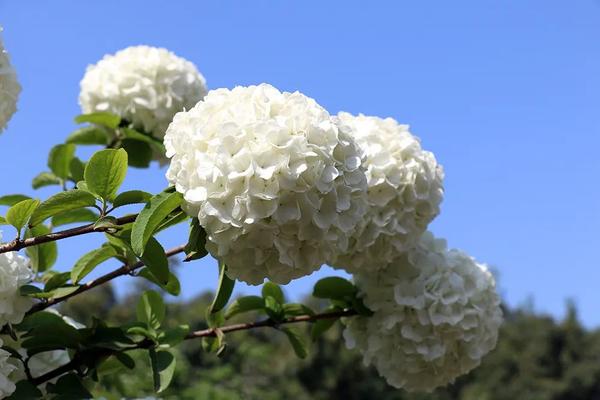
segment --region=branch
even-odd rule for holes
[[[276,328],[280,325],[304,322],[313,322],[325,319],[337,319],[357,315],[357,311],[349,310],[337,311],[311,315],[302,315],[284,319],[284,320],[277,322],[270,319],[256,322],[236,324],[221,327],[195,331],[187,335],[185,339],[188,340],[205,337],[212,337],[216,336],[216,331],[219,330],[224,333],[228,333],[265,327],[272,327]],[[70,362],[59,367],[45,374],[31,380],[32,383],[37,386],[72,370],[77,370],[82,366],[82,362],[76,355]],[[148,341],[143,341],[135,346],[122,351],[128,351],[151,347],[153,343]],[[108,350],[107,356],[118,353],[117,350]]]
[[[29,315],[60,303],[66,300],[112,280],[120,276],[126,275],[146,265],[141,261],[140,261],[132,265],[124,264],[119,268],[96,279],[90,281],[82,285],[75,291],[64,296],[53,298],[45,302],[41,302],[36,304],[28,311],[26,315]],[[164,252],[168,258],[184,251],[186,245],[181,245]]]
[[[104,232],[111,228],[107,227],[95,227],[94,224],[89,224],[83,226],[39,236],[22,240],[18,238],[12,241],[2,245],[0,245],[0,254],[14,251],[18,251],[24,248],[55,241],[61,240],[67,238],[95,232]],[[116,224],[122,225],[136,221],[137,214],[123,217],[117,219]]]

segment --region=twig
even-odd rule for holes
[[[112,228],[109,227],[95,227],[93,223],[86,225],[57,232],[47,234],[22,240],[16,239],[0,246],[0,254],[20,250],[24,248],[46,243],[95,232],[104,232]],[[117,225],[122,225],[136,221],[137,214],[119,218],[115,221]]]
[[[27,313],[27,315],[40,311],[60,303],[66,300],[112,280],[120,276],[126,275],[144,266],[143,262],[140,261],[132,265],[124,264],[119,268],[96,279],[90,281],[82,285],[75,291],[64,296],[53,298],[45,302],[41,302],[34,305]],[[170,257],[183,252],[185,248],[185,245],[180,245],[165,252],[166,257]]]
[[[205,337],[215,337],[217,329],[224,333],[228,333],[265,327],[276,327],[280,325],[304,322],[312,322],[325,319],[338,319],[343,317],[354,316],[358,313],[353,310],[338,311],[311,315],[303,315],[287,318],[281,321],[276,321],[269,319],[257,322],[236,324],[192,332],[185,337],[186,340],[195,339]],[[59,367],[45,374],[31,380],[33,384],[38,385],[42,384],[72,370],[77,370],[83,363],[75,356],[70,362]],[[126,351],[148,348],[150,342],[146,341],[142,341],[136,346],[123,350]],[[118,353],[116,350],[109,350],[106,355]]]

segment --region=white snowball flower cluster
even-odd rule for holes
[[[443,198],[443,171],[432,153],[422,149],[419,140],[410,133],[407,125],[401,125],[391,118],[384,119],[362,115],[354,116],[346,112],[338,113],[337,122],[341,129],[349,129],[357,143],[366,154],[365,166],[368,184],[368,194],[369,210],[351,240],[348,253],[338,255],[330,264],[351,272],[371,271],[381,268],[390,262],[401,252],[405,251],[413,246],[430,223],[440,212],[440,204]]]
[[[10,358],[10,353],[0,348],[0,399],[10,396],[16,389],[16,386],[14,382],[13,374],[17,369],[13,362],[13,359]],[[0,340],[0,347],[4,344],[1,338]]]
[[[8,323],[16,324],[21,322],[26,312],[33,306],[33,299],[19,295],[19,288],[28,283],[33,279],[33,274],[30,268],[28,259],[14,252],[0,254],[0,327]],[[0,243],[3,236],[0,231]]]
[[[390,385],[409,390],[430,391],[439,386],[453,382],[455,378],[478,366],[482,357],[494,348],[502,318],[499,298],[495,290],[494,278],[485,266],[476,262],[473,258],[458,250],[447,250],[445,241],[436,239],[428,232],[423,235],[416,248],[402,255],[385,269],[375,273],[355,275],[356,282],[364,298],[364,302],[374,313],[373,317],[348,319],[344,334],[348,347],[357,347],[363,355],[366,364],[373,364]]]
[[[0,38],[0,133],[5,129],[8,122],[16,111],[17,100],[21,91],[21,87],[17,80],[16,73],[11,65],[9,57],[6,51],[1,36]],[[2,27],[0,27],[0,33],[3,31]]]
[[[158,138],[162,138],[175,113],[193,106],[206,95],[206,81],[194,64],[165,49],[146,46],[133,46],[120,51],[113,55],[107,55],[95,65],[89,66],[81,83],[81,90],[79,101],[83,113],[102,112],[110,112],[121,116],[139,129]]]
[[[212,255],[226,262],[229,275],[251,284],[261,284],[265,278],[282,284],[315,271],[338,251],[347,251],[348,239],[366,210],[366,176],[361,166],[362,155],[350,135],[338,129],[328,113],[312,99],[300,93],[281,92],[267,84],[255,86],[213,90],[191,110],[176,115],[165,136],[166,156],[172,158],[166,178],[184,195],[186,212],[198,218],[208,234],[207,248]]]

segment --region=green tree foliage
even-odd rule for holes
[[[161,397],[165,399],[185,399],[232,400],[236,399],[353,400],[373,399],[384,400],[580,400],[600,399],[600,330],[585,330],[579,322],[575,306],[569,303],[565,320],[559,321],[524,308],[513,310],[505,309],[506,321],[502,328],[497,348],[484,360],[481,366],[452,385],[429,394],[412,394],[389,387],[373,369],[363,366],[361,357],[355,352],[347,351],[341,337],[341,324],[337,323],[321,337],[309,345],[309,355],[303,360],[296,357],[284,334],[274,334],[271,329],[254,330],[242,335],[230,334],[227,338],[227,349],[219,356],[203,351],[201,341],[187,341],[177,348],[177,368],[171,385]],[[135,320],[135,304],[140,293],[134,293],[117,303],[109,285],[102,289],[91,291],[81,296],[77,302],[65,303],[63,312],[85,322],[92,307],[110,324],[123,324]],[[153,389],[147,354],[142,351],[133,355],[140,367],[124,373],[103,376],[96,386],[93,394],[112,399],[152,396]],[[213,295],[207,293],[185,303],[169,303],[165,324],[174,324],[186,320],[192,329],[200,329],[208,327],[202,315],[213,299]],[[307,304],[316,309],[323,305],[313,300]],[[303,326],[307,331],[311,326]]]

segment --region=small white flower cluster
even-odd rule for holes
[[[15,252],[9,252],[0,254],[0,328],[8,323],[16,324],[21,322],[26,312],[33,306],[33,299],[19,295],[19,288],[28,283],[33,279],[33,274],[29,266],[29,260]],[[3,236],[0,231],[0,243]]]
[[[194,64],[165,49],[146,46],[133,46],[120,51],[113,55],[107,55],[95,65],[89,66],[82,80],[79,101],[83,113],[102,112],[109,112],[119,115],[140,129],[158,138],[163,137],[167,127],[176,113],[193,106],[206,95],[206,81]]]
[[[401,255],[384,269],[374,273],[355,275],[355,281],[362,294],[365,305],[374,312],[374,316],[348,319],[344,321],[347,327],[344,334],[348,347],[356,347],[363,355],[365,364],[373,364],[390,385],[409,390],[430,391],[439,386],[447,384],[479,365],[481,358],[495,347],[502,316],[499,297],[496,292],[494,278],[485,265],[477,263],[473,258],[458,250],[447,250],[445,241],[434,238],[430,233],[426,231],[415,248]]]
[[[17,100],[21,91],[21,87],[17,80],[16,73],[12,66],[7,52],[6,52],[1,36],[0,38],[0,134],[6,127],[8,122],[16,111]],[[2,31],[2,27],[0,27],[0,34]]]
[[[312,273],[339,251],[346,251],[350,236],[366,211],[366,178],[362,166],[362,153],[348,133],[338,129],[327,111],[310,98],[300,93],[281,92],[268,84],[255,86],[213,90],[191,110],[177,114],[167,131],[164,142],[171,161],[166,178],[184,195],[186,212],[198,219],[208,233],[207,250],[227,264],[229,275],[251,284],[260,284],[266,278],[281,284]]]
[[[422,149],[419,140],[408,131],[408,126],[399,124],[392,118],[384,119],[362,115],[354,116],[348,113],[343,112],[338,114],[337,119],[340,128],[348,129],[366,155],[365,165],[368,184],[368,213],[360,222],[351,240],[348,252],[338,254],[331,264],[352,273],[380,269],[393,260],[398,254],[411,248],[426,229],[428,225],[439,213],[439,207],[443,197],[443,170],[432,153]]]

